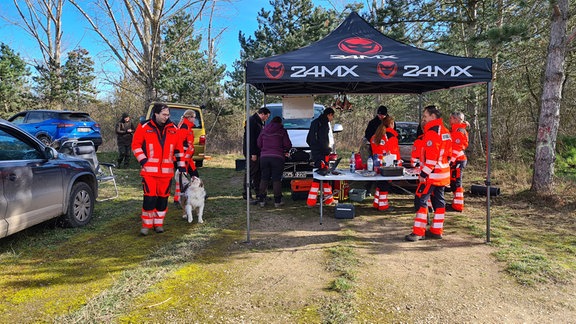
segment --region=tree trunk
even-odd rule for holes
[[[560,105],[561,101],[563,84],[565,79],[565,61],[567,45],[567,38],[566,34],[568,15],[568,0],[558,0],[556,5],[554,5],[553,10],[550,39],[544,78],[540,113],[536,143],[536,147],[533,178],[531,190],[539,194],[546,194],[552,191],[553,183],[555,155],[556,142],[559,124],[560,114]]]

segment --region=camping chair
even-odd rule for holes
[[[119,193],[113,171],[115,165],[111,163],[100,163],[97,158],[95,147],[93,141],[87,141],[67,140],[60,145],[59,152],[86,160],[89,162],[95,172],[100,190],[100,185],[107,182],[112,182],[115,192],[112,196],[101,199],[97,199],[99,202],[113,199],[118,197]],[[100,194],[103,191],[99,190]]]

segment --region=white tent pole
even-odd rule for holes
[[[487,83],[487,116],[486,151],[487,149],[486,158],[486,179],[485,183],[487,188],[486,199],[486,242],[489,243],[490,241],[490,220],[491,222],[490,212],[491,174],[491,106],[492,102],[491,101],[492,83],[491,81]]]
[[[246,122],[245,126],[246,130],[246,141],[245,145],[246,157],[245,156],[246,174],[245,188],[246,196],[246,219],[247,232],[246,243],[250,243],[250,199],[251,194],[250,183],[250,163],[251,157],[249,147],[250,149],[250,125],[249,121],[250,115],[250,111],[249,84],[245,82],[246,90]]]

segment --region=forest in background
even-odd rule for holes
[[[219,33],[210,29],[200,32],[195,28],[200,18],[212,19],[217,7],[230,1],[172,1],[169,5],[163,1],[127,1],[119,5],[109,0],[90,1],[58,0],[13,1],[23,15],[12,20],[37,38],[44,61],[26,62],[6,44],[0,44],[0,116],[5,118],[21,110],[43,108],[88,111],[101,125],[104,138],[103,150],[112,151],[116,148],[114,126],[123,111],[137,117],[142,115],[149,102],[159,100],[204,105],[208,154],[240,153],[245,111],[244,61],[292,51],[316,41],[327,35],[353,10],[387,36],[416,47],[453,55],[473,57],[490,57],[493,61],[492,151],[495,160],[533,162],[540,112],[544,73],[555,1],[520,0],[409,1],[397,0],[350,3],[340,11],[316,6],[309,0],[271,0],[272,11],[261,10],[256,17],[241,17],[258,20],[258,29],[252,34],[239,33],[238,40],[242,49],[231,73],[226,73],[213,48],[201,49],[201,42],[213,44]],[[106,99],[97,99],[98,90],[93,86],[96,75],[90,52],[80,48],[61,54],[62,30],[57,27],[66,10],[79,10],[110,49],[110,58],[116,61],[123,72],[121,79],[108,79],[115,89]],[[338,111],[335,120],[346,129],[337,136],[339,150],[349,151],[357,149],[365,127],[378,105],[385,104],[397,121],[417,121],[419,97],[411,95],[349,95],[352,111]],[[478,86],[428,93],[423,96],[423,104],[437,104],[445,114],[457,110],[463,111],[471,124],[469,156],[482,158],[486,143],[486,87]],[[555,169],[572,173],[576,165],[576,94],[573,78],[575,73],[573,43],[569,43],[565,63],[565,77],[562,94]],[[263,95],[252,89],[250,107],[260,107],[264,101]],[[334,96],[318,96],[315,101],[330,106],[334,100]],[[568,18],[568,32],[576,26],[571,14]],[[281,100],[273,97],[266,102]]]

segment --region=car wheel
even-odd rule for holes
[[[41,135],[37,137],[44,145],[49,146],[53,143],[52,142],[50,138],[51,137],[49,137],[45,135]]]
[[[196,168],[197,167],[202,167],[203,165],[203,160],[197,160],[199,161],[195,161]]]
[[[89,223],[93,216],[95,196],[92,188],[87,184],[83,182],[79,182],[73,185],[69,199],[68,210],[66,214],[64,215],[63,220],[66,226],[71,227],[76,227],[83,226]]]

